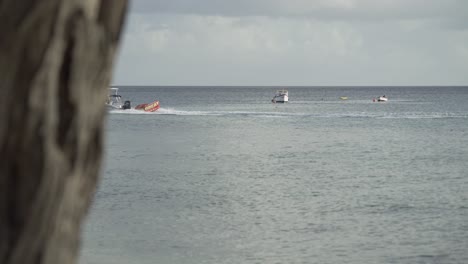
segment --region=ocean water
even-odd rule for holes
[[[159,99],[162,108],[156,113],[143,113],[135,110],[115,111],[108,114],[105,164],[93,206],[85,225],[80,262],[89,264],[150,263],[360,263],[468,263],[468,87],[288,87],[290,103],[273,105],[270,101],[278,87],[120,87],[120,93],[134,105]],[[371,99],[385,94],[389,99],[388,103],[376,103]],[[349,100],[340,100],[340,96],[347,96]]]

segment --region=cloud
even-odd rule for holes
[[[302,16],[323,19],[342,19],[346,20],[351,19],[384,19],[447,18],[458,18],[466,21],[466,14],[468,10],[468,1],[462,0],[353,0],[239,0],[233,1],[227,0],[223,1],[217,0],[173,0],[169,1],[157,0],[133,0],[132,11],[136,13],[175,14],[209,15],[230,16],[267,16],[271,17],[282,16]]]
[[[467,5],[462,2],[453,0],[441,1],[430,0],[420,1],[388,1],[341,0],[329,1],[281,1],[277,0],[225,1],[223,6],[216,6],[220,1],[199,0],[195,1],[153,1],[135,0],[129,18],[115,75],[115,82],[122,84],[223,85],[384,85],[468,84],[468,63],[467,56],[468,31],[465,18],[459,17],[453,5],[458,2],[460,10]],[[383,13],[379,19],[378,12]],[[312,16],[316,12],[321,15]]]

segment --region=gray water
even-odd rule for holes
[[[147,114],[134,110],[116,111],[108,114],[106,154],[102,177],[91,213],[85,225],[81,263],[407,263],[468,263],[468,87],[289,87],[290,104],[271,104],[276,87],[124,87],[119,90],[124,98],[132,100],[133,105],[158,98],[162,107],[157,113]],[[374,103],[371,99],[384,94],[390,99],[387,103]],[[349,96],[347,101],[340,100],[339,96]]]

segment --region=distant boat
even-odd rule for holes
[[[343,96],[339,98],[342,100],[347,100],[349,98],[345,96]]]
[[[384,95],[379,97],[378,97],[377,101],[380,102],[387,102],[388,100],[388,98]]]
[[[108,96],[106,101],[105,104],[108,110],[117,109],[123,109],[121,110],[129,109],[131,108],[131,104],[129,100],[123,101],[121,96],[118,92],[118,88],[114,87],[108,89]]]
[[[284,89],[282,90],[278,90],[275,95],[271,101],[274,103],[283,103],[288,102],[288,90],[284,90]]]

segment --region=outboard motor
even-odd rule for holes
[[[130,109],[131,107],[131,102],[128,100],[124,102],[122,109]]]

